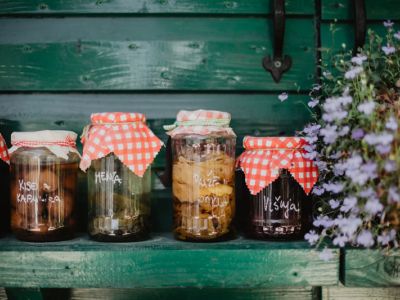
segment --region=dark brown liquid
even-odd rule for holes
[[[75,221],[73,214],[76,194],[76,187],[78,163],[65,163],[19,164],[11,163],[11,189],[12,229],[18,239],[35,242],[47,242],[65,240],[73,237]]]
[[[301,239],[309,226],[311,214],[310,210],[311,204],[303,189],[291,175],[287,170],[281,170],[279,178],[272,183],[255,196],[250,196],[248,202],[249,207],[248,212],[249,220],[247,228],[247,234],[253,237],[261,239]]]

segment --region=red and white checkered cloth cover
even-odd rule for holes
[[[222,132],[231,135],[235,136],[233,130],[229,127],[231,116],[229,113],[225,112],[209,110],[202,110],[188,111],[182,110],[177,114],[177,118],[175,124],[166,126],[163,127],[169,131],[166,133],[172,137],[178,134],[192,134],[207,135],[211,133],[215,133]]]
[[[98,159],[104,157],[112,152],[120,159],[122,163],[138,176],[142,177],[148,167],[153,161],[160,150],[163,144],[146,125],[146,119],[144,114],[138,113],[108,112],[104,113],[95,113],[91,115],[91,124],[87,130],[82,136],[82,142],[84,145],[82,159],[79,167],[84,171],[90,167],[92,160]]]
[[[302,186],[306,194],[309,194],[318,178],[318,169],[314,162],[304,157],[306,152],[303,147],[308,143],[304,139],[296,137],[254,137],[246,136],[243,141],[245,150],[238,159],[237,163],[245,174],[245,180],[251,194],[255,195],[278,178],[280,169],[287,169],[298,183]]]
[[[9,156],[7,146],[4,139],[2,135],[0,133],[0,159],[7,163],[9,163]]]

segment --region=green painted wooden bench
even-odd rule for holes
[[[151,129],[165,140],[162,125],[171,123],[179,109],[209,108],[230,111],[233,118],[233,128],[238,134],[238,154],[241,150],[240,141],[244,135],[292,135],[311,118],[307,107],[308,91],[318,76],[318,59],[329,59],[323,49],[339,50],[343,43],[353,48],[352,0],[286,0],[287,19],[284,51],[292,57],[293,65],[278,85],[261,65],[263,57],[272,53],[273,36],[271,0],[103,0],[0,0],[0,130],[8,139],[12,131],[50,129],[67,129],[79,132],[88,121],[91,111],[139,111],[147,114]],[[334,250],[334,258],[327,263],[319,259],[318,252],[303,242],[265,242],[248,240],[239,235],[236,240],[215,244],[195,244],[175,241],[171,235],[171,207],[170,190],[164,188],[153,175],[153,211],[154,235],[150,240],[131,244],[107,244],[90,241],[85,234],[86,191],[83,174],[81,174],[79,197],[81,212],[80,232],[75,240],[48,244],[31,244],[17,241],[10,235],[0,240],[0,287],[0,298],[23,299],[321,299],[398,299],[400,292],[400,258],[398,252],[386,257],[374,250],[347,249],[343,251]],[[400,21],[400,3],[396,0],[366,0],[368,25],[378,29],[384,18]],[[161,152],[153,167],[155,173],[163,169],[165,156]],[[276,98],[283,90],[289,93],[289,99],[282,103]],[[329,29],[336,18],[334,35]]]

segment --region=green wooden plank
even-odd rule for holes
[[[41,294],[41,289],[37,288],[8,288],[6,289],[7,299],[12,300],[43,300],[44,298],[42,292]]]
[[[340,286],[341,287],[322,287],[322,300],[378,300],[395,300],[399,299],[400,292],[400,288],[379,288],[375,287],[371,288],[352,288]]]
[[[315,70],[314,25],[311,19],[288,19],[286,29],[287,35],[284,52],[292,56],[293,66],[284,76],[279,84],[274,82],[269,72],[265,71],[261,63],[263,56],[272,53],[271,21],[255,18],[190,18],[147,18],[82,18],[28,19],[24,18],[12,19],[0,19],[0,79],[0,91],[41,91],[168,90],[245,90],[268,91],[308,89],[314,81]],[[302,35],[296,34],[301,29]]]
[[[159,14],[182,13],[187,14],[248,14],[261,15],[271,13],[271,0],[187,0],[174,1],[164,0],[160,0],[156,1],[152,0],[116,0],[112,1],[102,0],[67,0],[61,1],[25,0],[0,0],[0,14],[44,14],[48,15],[61,14]],[[314,0],[288,0],[285,3],[287,14],[314,14]]]
[[[346,249],[345,252],[345,259],[343,272],[344,284],[350,287],[367,287],[400,286],[400,251],[393,251],[389,253],[384,253],[378,250]]]
[[[205,289],[183,288],[177,289],[93,289],[72,289],[71,294],[71,300],[78,300],[101,299],[124,300],[173,300],[177,299],[182,300],[201,300],[205,299],[212,300],[291,300],[312,300],[312,288],[296,288],[274,289]]]
[[[365,0],[367,20],[384,20],[389,19],[396,20],[400,20],[400,2],[397,0]],[[349,0],[322,0],[322,20],[331,20],[335,19],[342,20],[350,20],[354,19],[354,14],[353,1]]]
[[[0,244],[0,286],[15,287],[63,287],[88,288],[93,287],[112,288],[156,288],[177,287],[248,288],[321,286],[338,284],[339,250],[333,249],[334,259],[328,262],[319,259],[317,250],[310,248],[306,242],[268,242],[248,240],[240,237],[224,243],[192,243],[175,241],[169,234],[154,235],[151,240],[134,243],[117,244],[92,242],[83,237],[70,241],[46,244],[29,244],[10,238],[3,239]]]

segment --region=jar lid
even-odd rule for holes
[[[7,146],[4,139],[2,135],[0,133],[0,159],[7,163],[9,163],[9,156]]]
[[[76,148],[76,144],[77,134],[71,131],[53,130],[42,130],[44,131],[26,132],[13,132],[11,136],[11,142],[12,146],[9,150],[10,155],[11,154],[21,147],[36,148],[42,147],[46,148],[58,157],[68,159],[68,153],[73,152],[79,154]]]
[[[173,137],[178,134],[192,134],[207,135],[211,133],[225,133],[234,136],[236,136],[233,131],[230,127],[231,115],[227,112],[218,111],[210,110],[200,110],[190,111],[182,110],[177,114],[177,118],[174,124],[164,126],[164,129],[168,131],[167,134]]]
[[[246,136],[243,141],[245,150],[238,159],[237,163],[245,174],[245,180],[251,194],[255,195],[270,184],[279,177],[279,169],[287,169],[304,190],[306,194],[310,193],[314,185],[318,179],[318,169],[314,162],[305,156],[306,152],[304,148],[308,143],[302,138],[296,137],[256,137]]]
[[[163,144],[145,124],[146,118],[144,114],[138,113],[112,112],[107,112],[103,113],[95,113],[91,115],[92,124],[86,127],[80,139],[84,145],[82,159],[79,167],[85,172],[90,166],[92,160],[103,158],[109,154],[114,153],[124,165],[137,175],[142,177],[148,167],[154,160],[161,148]]]

